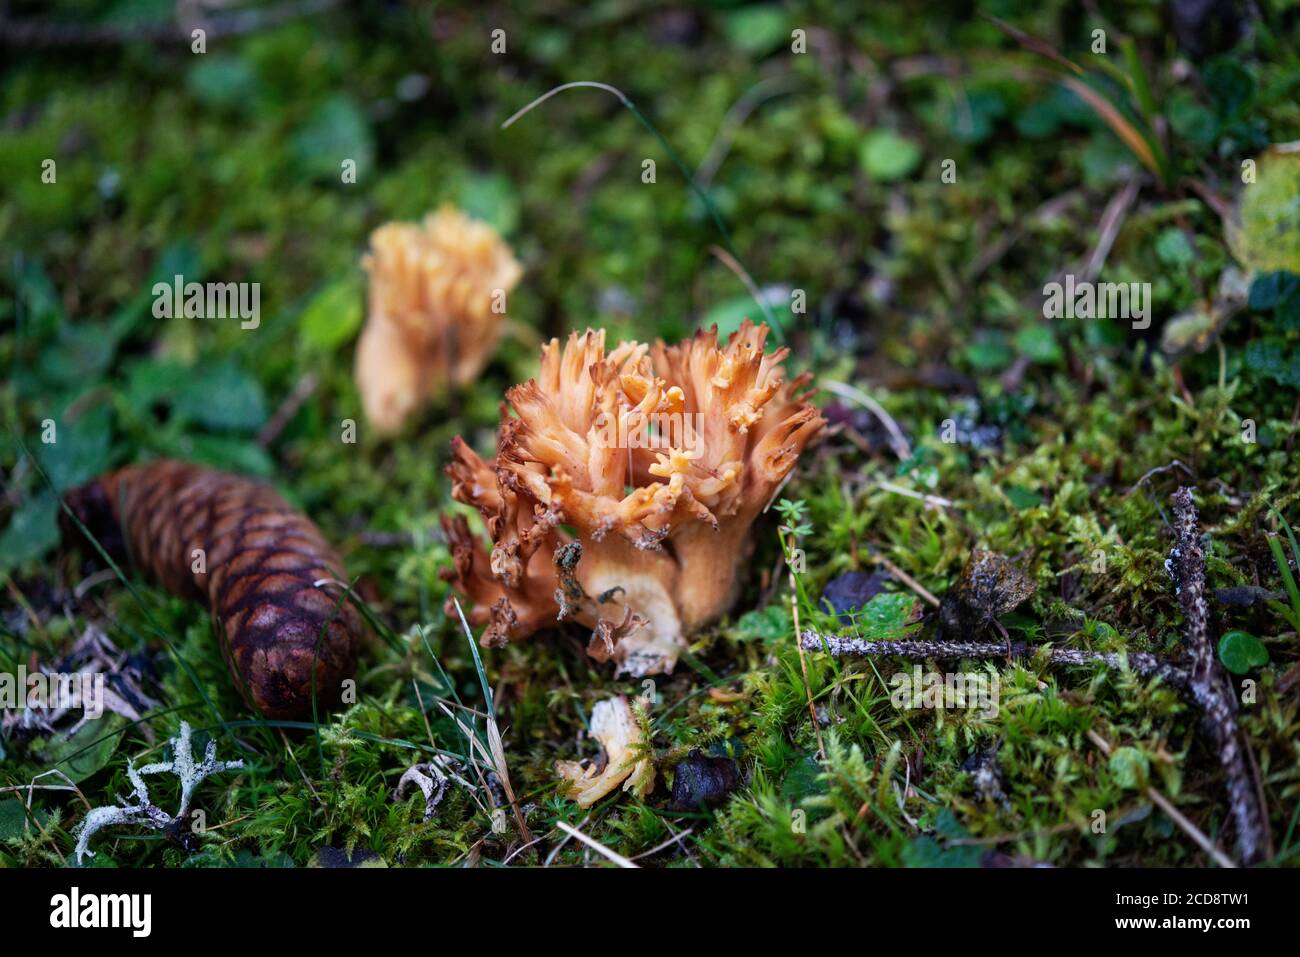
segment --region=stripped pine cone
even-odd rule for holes
[[[270,719],[310,718],[314,696],[320,712],[339,703],[343,681],[353,675],[363,626],[360,616],[343,592],[346,579],[342,560],[310,519],[286,503],[270,486],[258,481],[178,461],[165,460],[111,472],[65,495],[69,507],[115,560],[129,555],[140,570],[175,594],[207,603],[233,679],[247,701]]]

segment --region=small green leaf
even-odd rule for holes
[[[184,437],[179,444],[181,457],[219,469],[268,478],[274,474],[275,468],[273,461],[265,449],[254,441],[225,435],[196,434]]]
[[[187,77],[187,88],[192,95],[206,105],[222,108],[248,107],[258,94],[258,79],[252,66],[242,57],[214,52],[197,58]]]
[[[951,106],[946,127],[960,143],[979,143],[985,141],[993,132],[997,120],[1001,119],[1007,112],[1006,104],[1001,95],[994,90],[976,90],[965,96],[955,98]]]
[[[1225,668],[1234,674],[1244,674],[1269,662],[1269,655],[1267,649],[1259,639],[1249,633],[1239,630],[1232,630],[1222,635],[1218,647],[1219,657]]]
[[[1300,349],[1294,348],[1281,338],[1274,336],[1267,336],[1247,342],[1244,356],[1247,367],[1259,375],[1276,381],[1284,385],[1300,388]]]
[[[1043,504],[1043,498],[1038,492],[1015,484],[1004,487],[1004,493],[1013,506],[1019,510],[1037,507]]]
[[[279,869],[295,867],[295,863],[290,855],[283,851],[269,851],[263,854],[256,854],[251,850],[244,848],[236,851],[232,865],[237,868],[275,868]],[[214,866],[225,866],[221,863]]]
[[[916,597],[904,592],[883,592],[873,597],[866,605],[852,615],[863,638],[870,640],[898,639],[917,629],[920,612]]]
[[[133,361],[126,369],[126,383],[123,395],[128,405],[137,412],[143,414],[149,412],[154,405],[161,403],[170,403],[192,377],[192,372],[189,367],[173,360],[151,358]]]
[[[977,371],[990,372],[1004,368],[1010,364],[1014,356],[1003,333],[998,330],[983,329],[977,332],[973,339],[963,350],[964,357]]]
[[[1117,783],[1127,789],[1136,789],[1143,786],[1149,774],[1149,762],[1145,754],[1138,748],[1126,746],[1114,750],[1109,759],[1109,768]]]
[[[1297,282],[1297,278],[1285,270],[1275,270],[1257,274],[1250,286],[1248,303],[1251,310],[1264,311],[1273,309]]]
[[[30,498],[13,513],[8,526],[0,537],[0,568],[12,568],[26,561],[38,558],[57,545],[59,541],[59,532],[57,522],[59,506],[55,495],[45,489],[38,494]]]
[[[40,377],[49,384],[66,387],[85,386],[97,380],[110,365],[116,350],[117,342],[104,323],[64,323],[60,328],[57,342],[41,354],[38,366]]]
[[[878,129],[870,132],[864,137],[860,147],[859,158],[862,168],[871,179],[881,182],[891,182],[904,178],[916,169],[921,159],[921,150],[915,143],[890,130]]]
[[[264,394],[258,382],[232,362],[223,362],[202,369],[187,383],[178,396],[174,408],[175,414],[208,428],[246,432],[254,430],[264,423],[267,414]]]
[[[780,790],[782,799],[793,804],[799,804],[807,798],[825,793],[826,785],[821,766],[812,755],[806,755],[795,761],[783,778]],[[817,818],[822,812],[819,804],[815,803],[808,809],[810,818]]]
[[[508,177],[500,174],[476,174],[468,177],[459,192],[459,204],[466,213],[491,225],[504,236],[516,230],[520,216],[520,202],[513,183]]]
[[[0,844],[18,838],[22,835],[26,818],[26,814],[22,803],[14,798],[0,800]]]
[[[763,609],[747,612],[737,621],[737,626],[745,637],[769,640],[791,634],[792,624],[789,614],[781,603],[773,603]]]
[[[1108,130],[1099,129],[1094,132],[1079,155],[1086,185],[1097,189],[1130,179],[1141,167],[1134,155],[1121,141]]]
[[[1016,118],[1015,124],[1019,134],[1032,139],[1043,139],[1054,135],[1065,125],[1087,126],[1093,122],[1093,114],[1074,92],[1061,85],[1056,85],[1045,96],[1024,108]]]
[[[1258,275],[1251,284],[1248,303],[1251,309],[1262,312],[1273,311],[1275,326],[1280,331],[1300,331],[1300,276],[1286,271],[1273,271]]]
[[[300,327],[303,338],[309,345],[325,351],[332,351],[352,338],[362,323],[363,313],[360,289],[352,279],[341,279],[329,285],[316,294],[304,309],[300,318]]]
[[[0,800],[0,843],[17,840],[31,827],[27,812],[21,799],[14,798]],[[48,820],[48,813],[39,807],[32,807],[31,812],[32,817],[43,826]]]
[[[1190,265],[1195,259],[1194,251],[1182,230],[1176,227],[1169,227],[1161,232],[1155,243],[1155,250],[1158,258],[1167,265],[1184,266]]]
[[[1293,332],[1300,331],[1300,282],[1297,283],[1290,292],[1276,307],[1274,314],[1277,329],[1284,332]]]
[[[979,867],[984,851],[977,845],[951,843],[945,846],[933,837],[923,835],[914,839],[902,852],[904,865],[911,868],[970,868]],[[950,810],[945,808],[936,816],[934,831],[947,841],[955,842],[969,837],[969,832],[963,827]]]
[[[762,57],[772,52],[783,44],[790,35],[786,12],[776,5],[754,5],[734,11],[727,16],[726,31],[730,44],[751,56]]]
[[[1087,346],[1093,349],[1111,349],[1121,347],[1126,341],[1122,327],[1110,318],[1090,320],[1084,327],[1084,339]]]
[[[1201,74],[1202,79],[1209,92],[1217,115],[1226,120],[1235,118],[1251,100],[1254,94],[1255,82],[1248,70],[1240,63],[1228,56],[1217,58],[1206,65]]]
[[[47,444],[43,442],[35,446],[35,456],[56,490],[61,492],[87,481],[106,470],[110,463],[111,427],[112,418],[111,411],[107,406],[101,405],[81,414],[75,421],[65,421],[66,416],[55,419],[54,441]]]
[[[43,336],[54,330],[63,320],[64,314],[61,300],[55,287],[40,263],[34,260],[19,258],[16,268],[16,300],[24,306],[22,313],[25,325],[24,334]]]
[[[371,171],[375,150],[374,139],[367,116],[360,106],[351,98],[345,95],[339,95],[325,102],[293,138],[293,147],[302,170],[311,178],[340,180],[343,159],[355,160],[357,176],[362,177]]]
[[[124,720],[114,714],[106,714],[101,720],[87,722],[70,738],[58,733],[48,741],[40,753],[47,766],[64,772],[75,783],[80,783],[105,767],[118,747]]]
[[[1044,363],[1058,363],[1063,357],[1063,353],[1052,330],[1042,325],[1024,325],[1017,333],[1014,340],[1016,348],[1032,361]]]
[[[763,313],[759,305],[751,295],[743,295],[723,301],[712,308],[702,320],[701,327],[707,329],[714,325],[718,326],[718,335],[723,341],[738,329],[744,319],[749,318],[757,322],[763,320]],[[785,328],[790,327],[790,300],[787,291],[777,286],[760,291],[760,297],[772,312],[778,324]]]
[[[1179,137],[1203,148],[1209,147],[1213,142],[1218,132],[1219,124],[1213,112],[1201,104],[1191,92],[1183,90],[1171,95],[1168,101],[1166,111],[1172,128]]]

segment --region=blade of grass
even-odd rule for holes
[[[1294,627],[1300,630],[1300,592],[1292,575],[1280,542],[1277,536],[1271,534],[1268,538],[1269,548],[1279,569],[1284,588],[1291,603],[1291,607],[1288,611],[1281,602],[1270,602]]]
[[[825,763],[826,753],[809,680],[806,655],[802,645],[799,618],[799,601],[807,599],[802,583],[795,574],[792,559],[792,550],[782,531],[778,529],[778,535],[787,567],[791,595],[790,597],[795,643],[798,653],[802,680],[811,721],[817,743],[819,759]]]
[[[1290,525],[1276,507],[1270,506],[1270,511],[1276,516],[1290,543],[1294,560],[1298,569],[1300,569],[1300,543],[1292,530]]]
[[[487,731],[493,765],[513,811],[520,834],[525,843],[531,842],[532,836],[525,822],[511,783],[504,754],[504,749],[496,717],[494,699],[478,647],[458,599],[453,599],[461,624],[470,647],[487,706]]]
[[[1096,112],[1099,116],[1154,176],[1164,182],[1163,172],[1150,144],[1142,133],[1104,96],[1086,83],[1073,77],[1064,77],[1062,82]]]
[[[1050,60],[1068,72],[1082,76],[1085,70],[1071,61],[1046,42],[1025,32],[1001,19],[990,14],[980,12],[980,16],[991,23],[1026,49]]]
[[[1281,615],[1300,633],[1300,595],[1279,541],[1276,535],[1269,535],[1270,550],[1279,569],[1291,605],[1290,614],[1280,610]],[[1270,506],[1270,510],[1287,536],[1297,568],[1300,569],[1300,544],[1286,519],[1275,506]]]
[[[1127,76],[1137,105],[1148,125],[1154,124],[1157,112],[1144,66],[1139,55],[1135,41],[1130,37],[1123,37],[1120,44],[1127,70]]]
[[[1043,57],[1066,72],[1061,81],[1088,105],[1111,129],[1163,186],[1169,182],[1168,164],[1163,150],[1152,136],[1137,129],[1108,97],[1085,82],[1087,71],[1066,57],[1045,41],[1031,35],[994,16],[981,12],[982,17],[992,23],[1026,49]],[[1108,64],[1106,71],[1125,84],[1135,99],[1146,122],[1151,124],[1155,115],[1154,104],[1143,68],[1134,48],[1125,52],[1127,74]]]

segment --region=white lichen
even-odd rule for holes
[[[87,848],[91,837],[104,827],[116,825],[146,826],[154,830],[162,831],[180,824],[188,816],[195,787],[210,775],[244,767],[243,760],[217,761],[215,741],[208,741],[203,761],[196,764],[192,750],[191,729],[187,722],[182,721],[177,736],[170,741],[173,756],[171,761],[153,763],[137,768],[128,760],[127,775],[133,787],[131,800],[119,798],[119,805],[92,808],[86,815],[76,830],[77,841],[74,853],[79,864],[87,857],[96,856]],[[143,776],[171,772],[181,781],[180,803],[176,814],[170,814],[153,804]]]
[[[441,755],[434,755],[430,761],[416,764],[403,773],[393,794],[393,800],[399,803],[407,799],[413,787],[418,787],[424,796],[426,805],[423,819],[426,823],[432,819],[449,786],[452,781],[473,792],[476,787],[457,772],[458,763],[454,759]]]

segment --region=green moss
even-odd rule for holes
[[[784,497],[805,502],[797,608],[803,627],[841,628],[816,600],[834,576],[887,560],[942,599],[976,547],[1010,555],[1036,584],[1035,596],[1002,622],[1017,640],[1180,654],[1181,615],[1167,574],[1169,492],[1194,480],[1206,524],[1209,586],[1281,585],[1264,537],[1270,503],[1296,521],[1295,394],[1278,385],[1296,331],[1276,304],[1234,316],[1214,346],[1171,363],[1124,321],[1041,319],[1041,285],[1091,252],[1102,209],[1135,163],[1123,145],[1065,89],[1024,81],[1028,63],[990,24],[877,9],[701,10],[680,23],[619,3],[510,17],[510,57],[498,62],[465,11],[439,9],[435,44],[422,13],[335,14],[229,41],[203,57],[131,43],[121,53],[6,61],[0,96],[0,284],[1,417],[12,436],[36,450],[44,418],[57,418],[68,443],[40,460],[71,475],[158,454],[185,455],[269,476],[340,544],[371,608],[388,632],[363,653],[356,704],[317,733],[255,722],[234,692],[204,610],[147,586],[97,583],[68,619],[62,605],[88,568],[54,542],[52,500],[14,442],[4,444],[0,523],[29,545],[0,557],[6,595],[22,597],[0,613],[0,669],[56,657],[87,620],[108,621],[113,640],[157,669],[159,710],[121,734],[81,787],[103,801],[126,790],[125,759],[150,755],[183,718],[242,752],[248,768],[202,789],[211,832],[194,858],[150,835],[103,834],[101,861],[143,865],[311,864],[322,847],[375,851],[390,865],[500,864],[519,844],[516,822],[454,786],[428,823],[421,799],[392,800],[400,774],[436,749],[469,757],[467,735],[436,703],[486,707],[466,638],[443,610],[448,555],[436,518],[448,509],[447,444],[456,433],[489,452],[503,389],[533,374],[537,341],[594,324],[620,336],[680,338],[716,309],[731,316],[746,286],[709,248],[724,242],[660,142],[603,91],[568,90],[503,131],[506,116],[560,82],[600,79],[621,86],[693,170],[718,142],[729,108],[768,77],[788,74],[731,133],[709,191],[757,284],[807,292],[808,312],[787,316],[792,365],[869,390],[909,434],[913,458],[899,464],[870,416],[843,402],[848,428],[808,455]],[[1164,687],[1095,668],[1050,668],[1042,658],[952,665],[998,678],[999,713],[897,709],[889,700],[895,661],[848,663],[797,653],[776,515],[767,515],[734,614],[698,638],[675,675],[657,678],[649,716],[661,785],[645,802],[617,791],[586,813],[559,796],[553,762],[596,753],[584,733],[595,701],[646,690],[589,661],[574,628],[484,654],[512,782],[538,844],[510,861],[538,865],[557,845],[559,820],[632,857],[691,831],[641,864],[975,866],[991,851],[1063,865],[1202,864],[1202,854],[1137,788],[1155,785],[1211,836],[1226,834],[1221,775],[1186,704]],[[510,304],[517,329],[474,385],[437,401],[398,439],[366,430],[352,376],[352,340],[365,286],[358,263],[370,230],[388,218],[412,219],[448,200],[486,216],[508,235],[527,271]],[[1248,252],[1196,191],[1143,189],[1115,237],[1101,280],[1151,283],[1154,326],[1210,297],[1235,252],[1260,269],[1295,268],[1288,165],[1261,158],[1258,182],[1241,193]],[[1174,168],[1219,185],[1240,182],[1240,161],[1295,128],[1295,52],[1263,24],[1238,73],[1217,67],[1205,89],[1173,81],[1165,29],[1150,11],[1131,11],[1120,26],[1143,45],[1171,121]],[[1295,861],[1300,705],[1282,677],[1296,664],[1297,636],[1273,609],[1214,605],[1215,627],[1257,635],[1269,653],[1242,721],[1258,762],[1280,860]],[[253,336],[233,324],[153,320],[148,283],[174,274],[262,283],[263,324]],[[53,791],[32,802],[41,828],[0,826],[0,863],[63,863],[82,807]],[[726,804],[704,813],[668,807],[673,765],[696,747],[736,755],[746,781]],[[1013,19],[1070,51],[1087,44],[1055,1]],[[317,386],[274,443],[259,445],[257,430],[309,373]],[[0,786],[23,784],[48,767],[41,754],[5,741]],[[980,795],[966,761],[995,747],[1003,801]],[[806,21],[839,38],[836,48],[790,55],[787,30]],[[939,50],[961,58],[969,76],[893,70]],[[230,403],[195,402],[194,383],[219,381]],[[569,841],[552,863],[592,863],[588,849]],[[356,153],[358,183],[337,176],[339,153]],[[944,441],[947,419],[982,441]],[[57,184],[41,183],[41,160],[57,157]],[[881,481],[948,502],[937,506],[881,486]],[[345,419],[362,425],[355,445],[342,441]],[[656,183],[641,182],[642,160],[656,161]],[[957,182],[940,180],[940,161],[952,158]],[[935,637],[929,604],[918,638]]]

